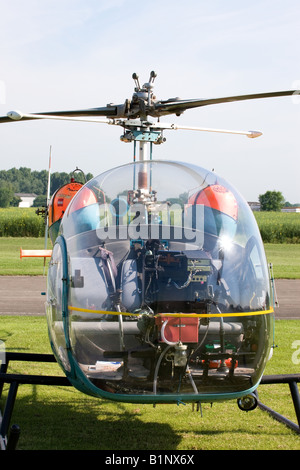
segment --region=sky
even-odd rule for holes
[[[249,2],[237,0],[153,0],[149,2],[128,0],[0,0],[0,116],[12,110],[20,110],[26,113],[92,108],[112,103],[120,104],[132,96],[134,85],[131,73],[138,72],[141,84],[148,81],[151,70],[156,70],[155,93],[158,99],[178,97],[182,99],[210,98],[270,91],[300,89],[300,0],[253,0]],[[214,171],[229,181],[249,201],[257,201],[259,196],[269,190],[281,191],[287,201],[300,204],[300,145],[299,138],[300,116],[300,95],[210,106],[187,111],[181,117],[169,116],[162,121],[183,125],[242,130],[259,130],[264,134],[255,140],[243,136],[187,131],[165,131],[166,143],[154,147],[154,158],[189,162]],[[77,167],[95,176],[109,169],[132,161],[132,144],[120,142],[121,128],[104,124],[44,120],[4,124],[0,125],[0,170],[24,166],[36,170],[48,169],[50,145],[52,150],[52,171],[72,171]]]

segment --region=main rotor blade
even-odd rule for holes
[[[287,96],[295,94],[300,94],[300,90],[289,90],[287,91],[282,91],[262,93],[224,97],[219,98],[203,99],[180,100],[170,101],[161,101],[155,104],[155,110],[160,114],[166,114],[181,113],[188,109],[210,105],[231,102],[248,100],[265,98]]]
[[[57,111],[47,112],[33,113],[37,115],[48,116],[74,117],[89,116],[107,116],[116,117],[121,114],[125,106],[123,105],[113,105],[100,108],[93,108],[81,110],[65,111]],[[13,119],[7,116],[2,116],[4,117],[0,117],[0,124],[2,123],[13,122]],[[30,115],[26,115],[21,117],[18,121],[23,121],[27,120],[38,119],[35,117],[31,117]]]
[[[204,99],[178,100],[180,99],[160,101],[155,103],[150,106],[145,105],[145,112],[155,117],[171,114],[180,114],[189,109],[210,105],[231,102],[248,100],[265,98],[286,96],[300,94],[300,90],[289,90],[287,91],[282,91],[233,96],[227,97]],[[35,113],[36,117],[32,117],[29,113],[16,120],[21,121],[36,119],[38,115],[45,116],[77,117],[92,116],[96,117],[103,116],[110,118],[120,118],[139,117],[141,114],[141,109],[129,109],[130,104],[127,99],[124,104],[115,105],[113,104],[102,107],[79,110],[43,112]],[[14,119],[8,116],[1,116],[0,123],[12,122]]]

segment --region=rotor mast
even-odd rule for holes
[[[145,197],[145,193],[148,192],[147,171],[147,165],[142,163],[149,159],[152,160],[152,147],[153,141],[158,139],[161,134],[161,131],[154,134],[150,132],[148,118],[146,111],[146,106],[149,110],[153,102],[153,84],[157,75],[155,71],[151,71],[149,81],[147,82],[141,87],[138,74],[134,73],[132,75],[135,85],[134,93],[132,99],[132,104],[134,107],[138,105],[140,112],[140,119],[135,121],[129,121],[124,123],[124,129],[126,129],[123,136],[121,136],[121,140],[127,142],[134,141],[134,153],[133,157],[135,162],[136,156],[136,145],[138,142],[138,159],[141,164],[138,173],[138,198],[140,199]]]

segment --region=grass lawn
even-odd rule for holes
[[[274,276],[275,278],[288,279],[300,279],[300,244],[265,244],[265,250],[268,262],[273,264]]]
[[[20,246],[24,249],[44,249],[44,240],[42,237],[38,238],[14,237],[0,237],[0,275],[43,275],[43,258],[26,258],[20,259]],[[273,264],[274,274],[275,278],[300,279],[300,244],[265,244],[265,249],[268,261]],[[51,250],[51,244],[49,240],[48,247]],[[46,265],[48,264],[48,260],[46,260]]]
[[[12,421],[20,425],[21,431],[18,450],[100,450],[104,451],[137,450],[167,450],[171,451],[224,450],[300,450],[300,436],[276,421],[258,408],[248,413],[239,410],[235,401],[202,405],[203,416],[198,412],[192,410],[192,405],[158,405],[154,408],[150,405],[128,404],[111,402],[89,397],[70,387],[64,387],[33,385],[20,385]],[[0,339],[5,342],[6,351],[40,352],[44,353],[51,352],[47,336],[46,317],[26,317],[2,316],[0,320]],[[299,373],[299,365],[293,361],[293,341],[300,340],[299,322],[292,320],[277,320],[276,325],[276,342],[278,346],[272,359],[268,364],[266,374]],[[295,422],[296,420],[291,398],[286,385],[261,385],[259,389],[259,396],[262,401]],[[16,362],[11,364],[9,372],[18,372],[49,375],[63,375],[57,364],[23,364]],[[3,397],[7,395],[9,385],[5,385]]]
[[[44,237],[37,238],[25,237],[0,237],[0,275],[43,275],[44,258],[26,258],[20,259],[20,248],[27,249],[44,249]],[[48,248],[51,249],[51,244],[49,240],[48,244]],[[46,266],[48,263],[48,259],[46,259]]]

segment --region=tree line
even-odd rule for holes
[[[0,207],[19,206],[20,198],[15,196],[15,193],[25,193],[36,194],[37,196],[35,205],[46,205],[47,190],[48,182],[48,171],[46,170],[36,171],[26,167],[20,167],[19,169],[15,168],[12,168],[8,170],[0,170]],[[69,182],[74,172],[69,173],[63,172],[51,172],[50,187],[50,196],[60,187]],[[76,181],[84,183],[84,177],[80,172],[76,172],[75,177]],[[90,172],[85,175],[87,181],[93,177],[93,176]]]
[[[34,202],[34,206],[46,206],[46,202],[48,181],[48,170],[35,171],[25,167],[13,168],[7,170],[0,170],[0,207],[19,206],[20,198],[15,196],[15,193],[35,193],[37,197]],[[285,200],[281,192],[277,191],[268,191],[262,195],[258,195],[262,211],[280,211],[283,206],[296,206],[300,204],[291,204]],[[50,196],[60,187],[69,182],[74,172],[69,173],[63,172],[56,172],[51,173],[50,188]],[[76,171],[76,181],[85,182],[82,173]],[[90,172],[85,175],[87,181],[94,177]]]

